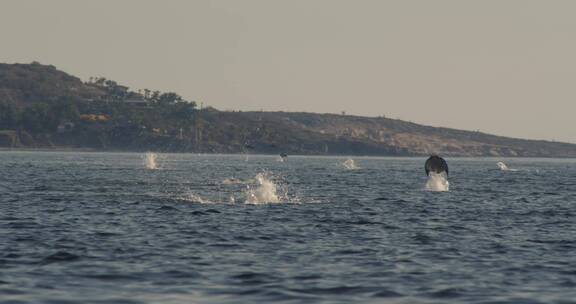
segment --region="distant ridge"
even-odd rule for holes
[[[102,78],[92,78],[86,82],[50,66],[34,63],[30,64],[0,64],[0,147],[11,148],[88,148],[98,150],[233,153],[274,153],[332,155],[345,154],[358,155],[407,156],[422,156],[434,153],[446,156],[555,157],[576,157],[576,144],[512,138],[456,129],[434,127],[383,117],[365,117],[348,115],[284,112],[262,112],[220,111],[213,108],[198,109],[195,103],[184,100],[176,93],[163,93],[146,89],[136,92],[113,81]]]
[[[285,112],[212,112],[207,115],[215,122],[220,121],[226,124],[256,125],[275,130],[271,133],[280,135],[291,134],[289,138],[276,141],[281,145],[283,141],[289,143],[282,148],[295,154],[302,151],[289,151],[300,144],[315,146],[309,153],[383,155],[423,156],[433,154],[439,154],[449,156],[495,156],[518,157],[576,157],[576,144],[534,140],[526,140],[492,135],[484,133],[426,126],[400,120],[378,117],[366,117],[346,115]],[[321,144],[325,144],[328,149],[323,151]],[[330,151],[331,146],[336,146],[334,151]]]

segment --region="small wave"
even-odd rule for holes
[[[189,213],[195,216],[201,216],[210,215],[207,212],[198,210],[194,210],[196,211],[191,211],[193,212]]]
[[[242,180],[237,178],[227,178],[222,181],[222,184],[227,185],[244,184],[246,184],[255,182],[255,180],[250,179],[246,180]]]
[[[61,251],[46,257],[39,263],[43,265],[54,263],[61,262],[68,262],[75,261],[80,259],[80,256],[66,252]]]
[[[242,180],[235,178],[227,178],[222,181],[222,184],[227,185],[239,184],[243,183]]]
[[[327,288],[317,287],[299,288],[289,289],[295,292],[307,294],[322,295],[352,295],[372,292],[375,290],[371,287],[359,286],[351,286],[343,285],[345,286],[325,287]]]
[[[272,275],[271,275],[264,273],[248,272],[244,272],[246,273],[242,273],[232,276],[231,278],[238,281],[242,284],[244,285],[263,284],[270,282],[272,282],[278,280],[278,278]]]
[[[442,192],[449,191],[449,183],[445,174],[443,173],[437,174],[439,173],[430,172],[430,174],[427,181],[425,185],[425,191]]]
[[[205,204],[227,204],[234,203],[236,202],[236,198],[232,195],[230,195],[229,200],[228,202],[220,200],[214,200],[203,197],[195,193],[189,192],[186,193],[176,198],[177,200],[190,203]]]
[[[106,273],[98,274],[89,273],[80,275],[82,277],[92,279],[107,281],[111,281],[124,280],[131,281],[139,279],[139,277],[135,275],[128,274],[114,273]]]
[[[158,208],[155,210],[162,211],[180,211],[180,210],[174,207],[170,206],[162,206]]]
[[[377,292],[372,295],[373,297],[382,298],[392,298],[403,297],[404,295],[393,290],[385,289],[381,289],[381,290]]]
[[[457,298],[461,297],[465,295],[466,290],[459,288],[449,287],[451,288],[448,288],[442,289],[425,294],[428,297],[439,299],[448,299]]]

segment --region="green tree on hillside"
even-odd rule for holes
[[[183,98],[179,95],[175,93],[171,92],[167,92],[169,93],[164,93],[160,95],[157,102],[161,105],[167,105],[175,103],[184,102]]]
[[[3,129],[12,129],[16,127],[19,117],[19,112],[18,110],[13,104],[9,103],[0,103],[0,128]]]
[[[50,107],[50,112],[59,123],[67,121],[77,121],[80,115],[78,107],[76,102],[72,99],[61,99],[54,105]]]
[[[53,119],[51,117],[48,104],[43,103],[37,103],[25,109],[22,114],[20,124],[25,130],[35,133],[40,133],[53,131],[57,127],[57,122]]]

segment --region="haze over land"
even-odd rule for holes
[[[336,0],[292,1],[247,0],[241,1],[103,1],[93,2],[69,0],[41,1],[6,0],[0,12],[0,33],[3,37],[0,62],[40,62],[53,65],[85,80],[92,76],[103,76],[134,88],[158,88],[179,93],[187,100],[196,100],[220,109],[306,111],[394,117],[434,126],[442,126],[526,138],[576,142],[573,116],[576,111],[576,91],[572,88],[576,80],[576,20],[573,16],[576,6],[574,1],[340,1]]]
[[[135,91],[112,80],[92,77],[85,82],[54,67],[35,62],[31,64],[0,64],[0,147],[17,148],[87,148],[100,150],[235,153],[344,154],[402,156],[426,155],[437,153],[447,156],[514,156],[537,157],[576,157],[576,144],[524,140],[495,136],[483,133],[431,127],[384,117],[371,118],[339,114],[321,114],[309,113],[220,111],[211,107],[199,109],[194,101],[188,101],[176,93],[147,89]]]

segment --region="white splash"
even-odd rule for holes
[[[182,196],[178,198],[180,199],[189,202],[203,204],[215,204],[216,202],[203,198],[200,196],[194,193],[187,193]]]
[[[510,169],[507,166],[507,165],[502,162],[497,162],[497,166],[498,166],[500,170],[504,171],[508,171]]]
[[[449,183],[445,174],[446,173],[441,173],[439,174],[434,172],[430,172],[428,179],[425,185],[425,190],[428,191],[440,192],[449,191]]]
[[[359,169],[359,167],[358,167],[353,159],[350,158],[348,159],[341,164],[345,167],[345,168],[350,170]]]
[[[144,156],[143,160],[144,164],[144,165],[147,169],[154,170],[158,169],[158,166],[156,161],[158,157],[159,156],[155,153],[151,152],[147,152]]]
[[[256,187],[252,189],[250,186],[247,186],[246,195],[246,203],[250,204],[254,204],[277,203],[281,201],[277,193],[277,187],[275,183],[269,179],[267,175],[263,173],[258,173],[255,178],[257,183]]]
[[[497,162],[497,165],[501,171],[518,171],[515,169],[510,169],[505,163],[501,162]]]

